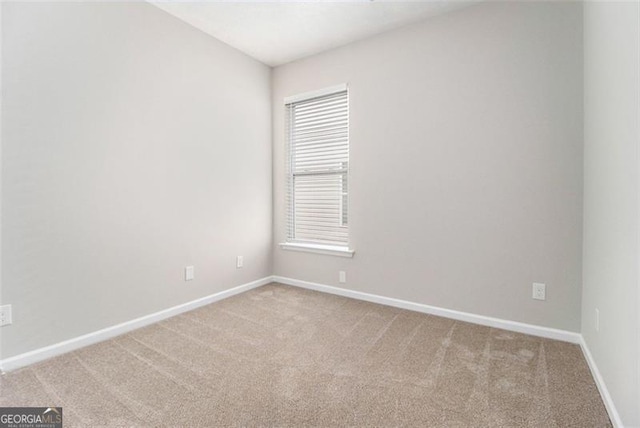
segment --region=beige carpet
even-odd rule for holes
[[[578,346],[276,284],[271,284],[119,337],[0,377],[0,406],[62,406],[65,426],[320,426],[517,427],[605,427],[611,425],[587,365]]]

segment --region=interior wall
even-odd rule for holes
[[[2,328],[2,359],[49,345],[261,278],[271,274],[271,156],[270,69],[147,3],[44,3],[3,3],[2,207],[2,304],[13,304],[13,324]],[[195,265],[195,281],[184,282],[184,267]],[[244,269],[236,269],[236,255],[244,256]]]
[[[586,2],[584,8],[584,87],[585,109],[584,200],[584,228],[582,333],[602,376],[625,426],[640,427],[640,375],[639,371],[640,357],[638,319],[639,255],[638,240],[640,213],[638,208],[640,123],[640,4],[636,2]],[[596,311],[599,310],[599,325],[597,330]]]
[[[574,2],[487,2],[276,68],[273,73],[274,197],[274,274],[462,311],[572,331],[580,331],[582,219],[582,107],[582,4]],[[282,250],[277,244],[286,240],[284,97],[348,82],[350,93],[350,240],[356,256],[352,259]],[[547,301],[532,300],[532,282],[546,283]],[[338,284],[338,270],[347,271],[347,284]]]
[[[3,6],[4,2],[0,2],[0,305],[2,305],[2,226],[2,184],[2,108],[4,93],[2,83],[3,82],[2,75],[2,62],[3,28],[2,21],[3,23],[2,14]],[[2,357],[2,329],[0,329],[0,360]]]

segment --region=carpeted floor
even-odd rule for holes
[[[543,427],[611,427],[603,404],[579,347],[571,344],[519,334],[277,284],[270,284],[117,338],[0,376],[0,406],[63,406],[64,426],[296,426]]]

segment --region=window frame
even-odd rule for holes
[[[343,175],[340,179],[342,189],[340,199],[339,216],[340,227],[347,227],[347,242],[343,244],[333,244],[320,241],[295,239],[296,221],[295,204],[294,200],[295,196],[295,177],[305,175],[312,176],[327,175],[327,172],[314,174],[296,174],[293,167],[294,157],[292,134],[293,127],[290,116],[292,105],[340,93],[346,91],[347,101],[347,148],[350,149],[350,126],[349,90],[347,84],[341,84],[284,98],[284,107],[286,123],[285,128],[286,178],[287,187],[285,192],[286,198],[286,241],[279,244],[282,249],[345,257],[353,257],[355,252],[350,248],[349,192],[348,188],[350,171],[350,150],[347,153],[347,164]],[[345,185],[348,191],[344,191]]]

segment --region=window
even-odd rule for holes
[[[347,250],[349,240],[348,183],[349,161],[349,112],[347,87],[343,85],[314,93],[290,98],[285,101],[287,121],[287,172],[288,176],[287,225],[287,244],[283,244],[283,248],[292,249],[309,248],[331,253],[342,252],[349,256],[354,252]]]

